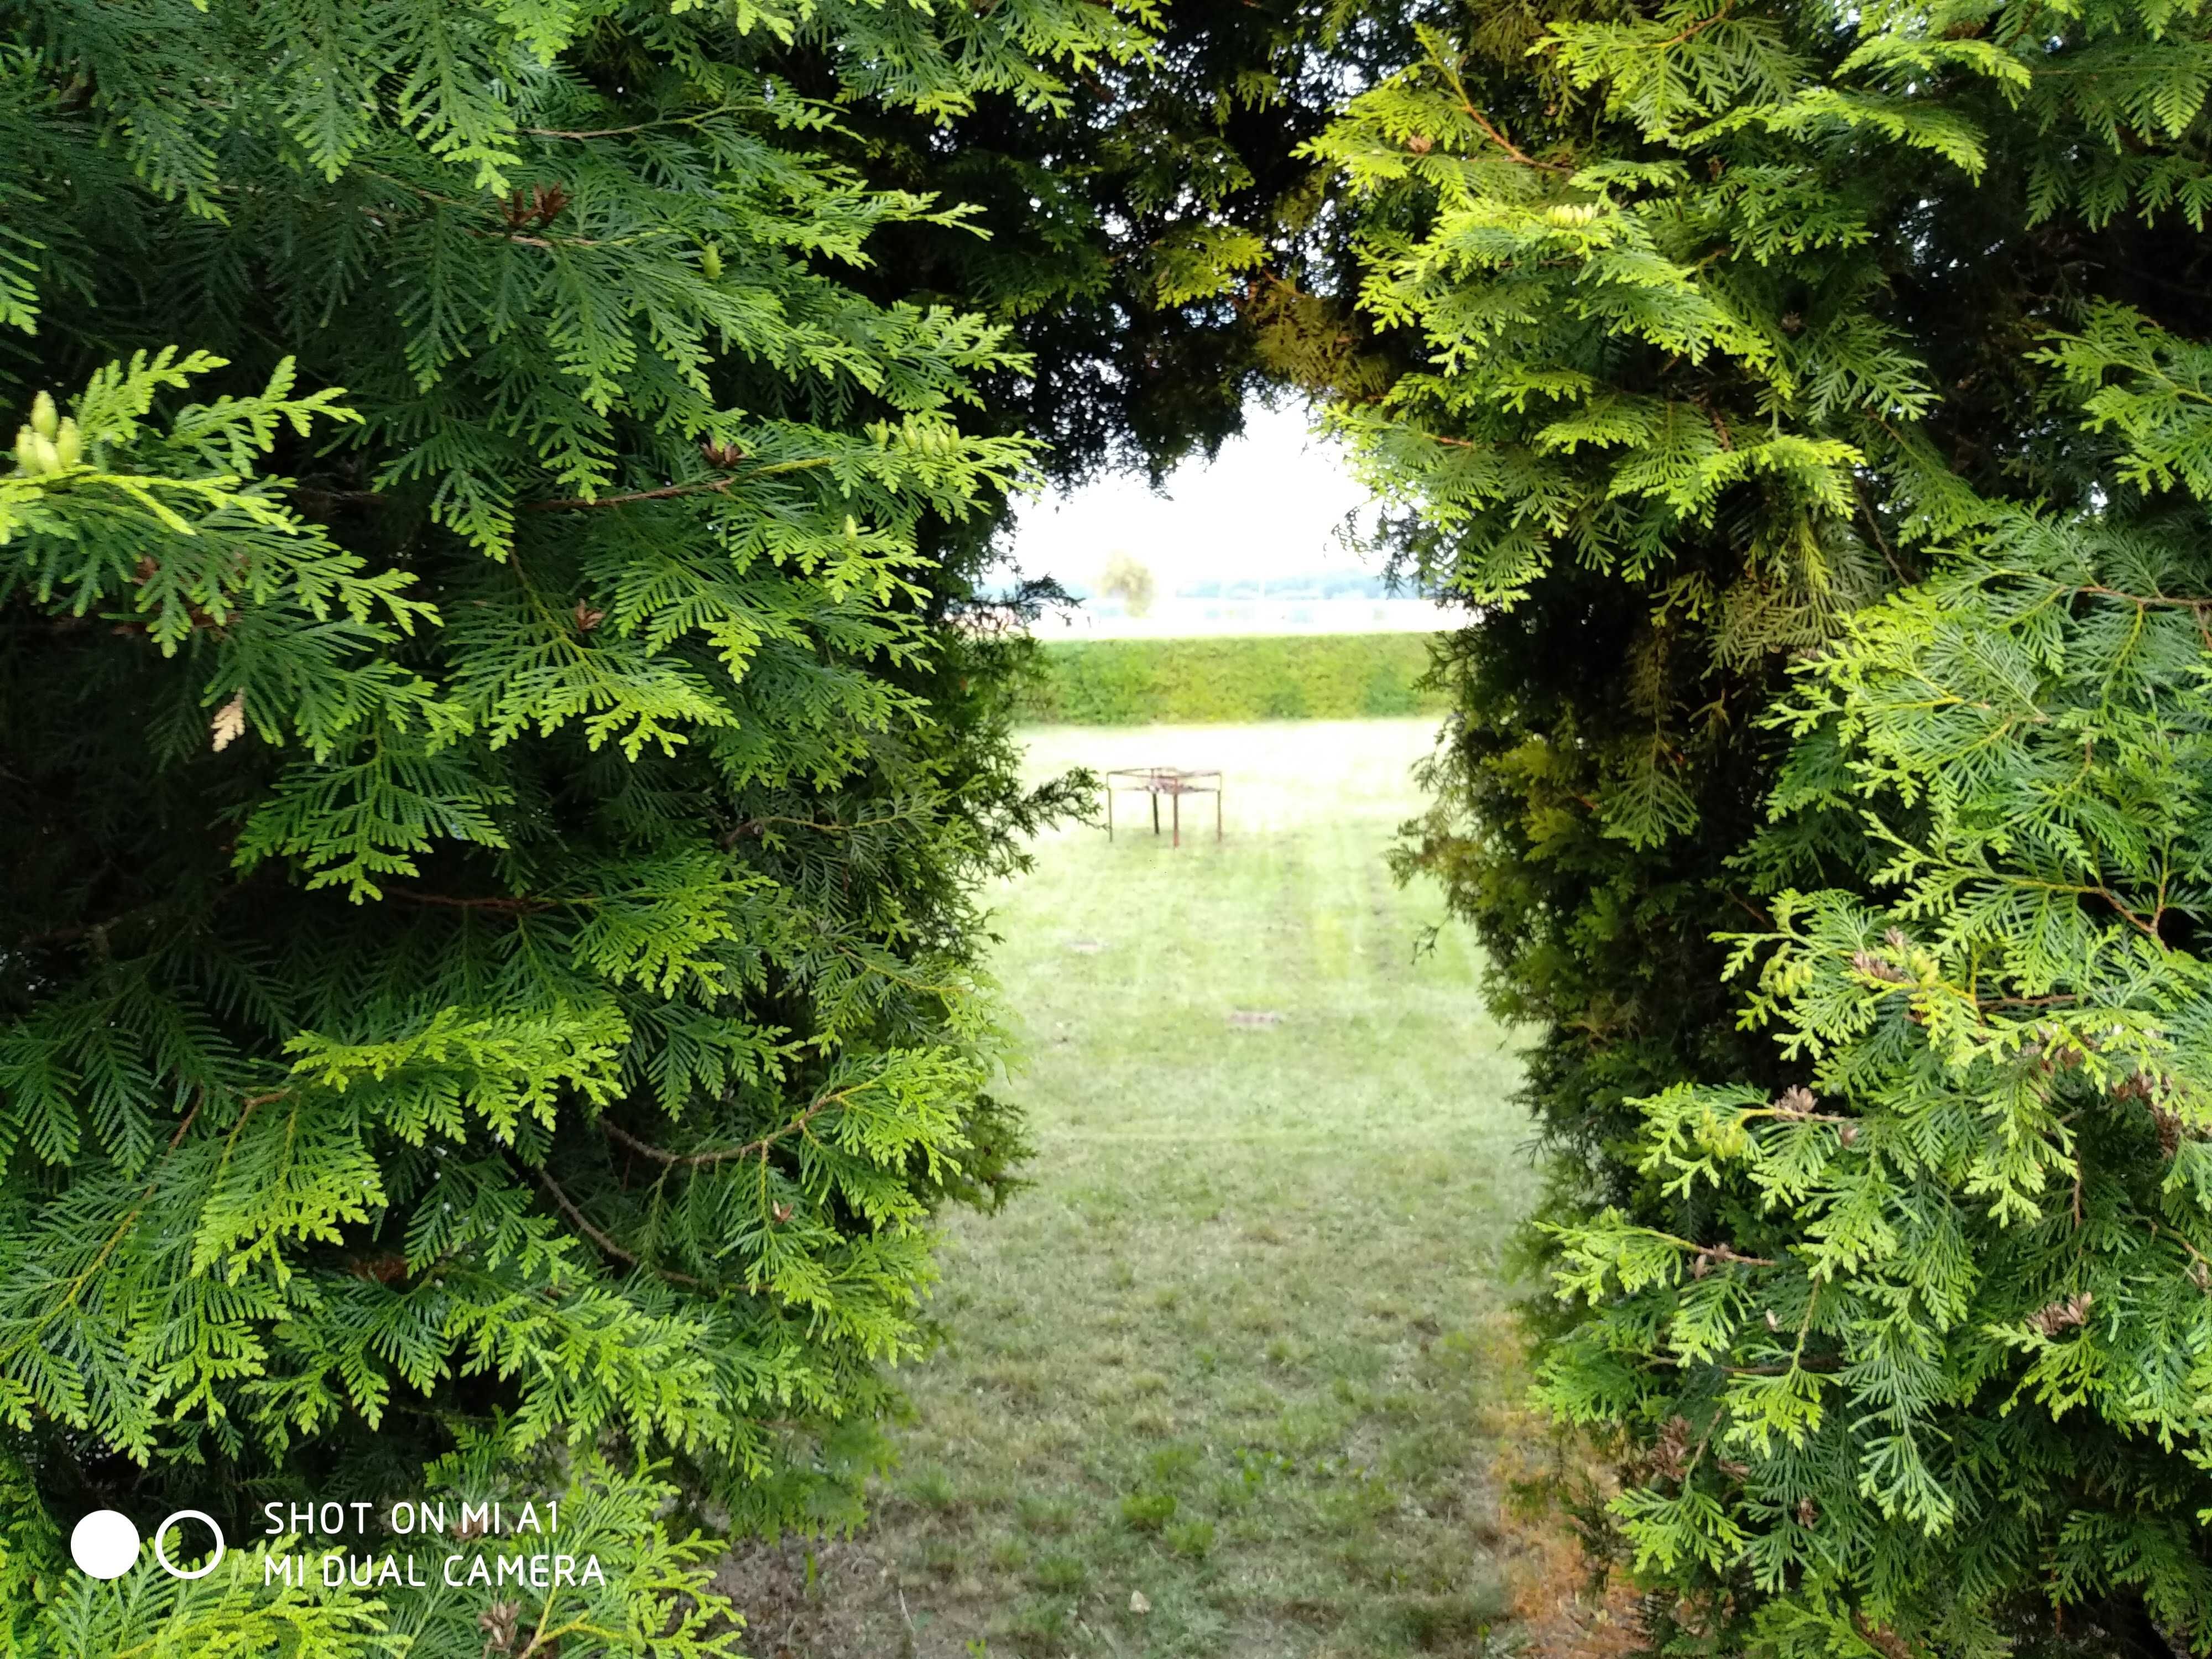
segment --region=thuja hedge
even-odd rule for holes
[[[1183,313],[1192,261],[1161,251],[1161,204],[1183,191],[1264,223],[1297,121],[1253,118],[1277,37],[1240,5],[1184,14],[1206,52],[1155,51],[1157,15],[1073,0],[949,8],[402,0],[358,8],[234,0],[0,5],[0,397],[15,436],[0,506],[0,1652],[149,1658],[729,1654],[741,1640],[693,1528],[843,1527],[880,1455],[891,1364],[921,1351],[934,1211],[999,1194],[1023,1142],[993,1077],[1000,1053],[971,896],[1061,798],[1022,788],[1008,735],[1010,672],[1025,648],[971,587],[1015,482],[1119,456],[1164,465],[1235,427],[1250,339],[1232,313]],[[599,1564],[586,1582],[421,1589],[264,1585],[261,1504],[427,1498],[558,1501],[566,1552]],[[89,1580],[67,1565],[70,1522],[102,1506],[153,1524],[186,1506],[218,1516],[233,1547],[207,1577]]]
[[[1018,705],[1021,718],[1034,722],[1106,726],[1155,723],[1225,723],[1281,720],[1333,720],[1401,716],[1442,708],[1442,694],[1425,682],[1432,664],[1431,637],[1416,633],[1337,635],[1221,637],[1055,642],[1042,647],[1024,681]]]
[[[1663,1652],[1816,1659],[2212,1650],[2212,556],[2211,19],[2196,4],[1705,0],[1528,6],[1476,0],[1327,133],[1362,270],[1356,300],[1281,349],[1325,392],[1394,514],[1405,566],[1469,608],[1444,665],[1454,702],[1431,817],[1404,862],[1438,876],[1489,946],[1496,1006],[1533,1028],[1528,1097],[1555,1158],[1540,1235],[1557,1297],[1539,1360],[1541,1400],[1613,1449],[1622,1480],[1608,1514]]]

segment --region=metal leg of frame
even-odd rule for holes
[[[1180,792],[1171,794],[1171,816],[1173,823],[1173,838],[1171,846],[1179,848],[1180,842],[1179,814]]]
[[[1157,790],[1148,791],[1150,798],[1152,829],[1156,836],[1160,831],[1160,821],[1158,807],[1159,796]]]

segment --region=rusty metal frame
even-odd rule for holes
[[[1170,799],[1171,846],[1180,847],[1180,798],[1186,793],[1212,793],[1216,802],[1216,842],[1223,840],[1224,775],[1218,769],[1189,769],[1168,765],[1110,769],[1103,774],[1106,825],[1110,841],[1115,838],[1114,798],[1117,792],[1145,792],[1150,796],[1153,834],[1160,832],[1159,799],[1164,794]]]

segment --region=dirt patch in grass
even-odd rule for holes
[[[884,1614],[891,1595],[891,1568],[878,1551],[864,1543],[848,1540],[787,1539],[777,1544],[755,1543],[731,1558],[718,1576],[715,1588],[729,1595],[747,1619],[745,1651],[756,1659],[870,1659],[900,1649],[881,1645]]]
[[[1282,1024],[1283,1016],[1279,1012],[1251,1010],[1232,1010],[1228,1016],[1228,1024],[1233,1029],[1270,1029]]]
[[[1507,1563],[1506,1583],[1513,1626],[1526,1659],[1626,1659],[1643,1651],[1642,1596],[1616,1570],[1588,1557],[1556,1494],[1570,1482],[1587,1495],[1609,1489],[1609,1476],[1595,1461],[1559,1443],[1533,1413],[1502,1413],[1495,1426],[1504,1443],[1495,1468],[1515,1495],[1500,1513],[1500,1553]]]

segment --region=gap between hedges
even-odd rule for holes
[[[1041,648],[1041,670],[1030,678],[1021,700],[1021,718],[1035,723],[1085,725],[1236,723],[1273,720],[1325,720],[1398,716],[1443,710],[1446,701],[1442,692],[1422,683],[1431,665],[1431,635],[1389,634],[1139,639],[1048,643]]]

